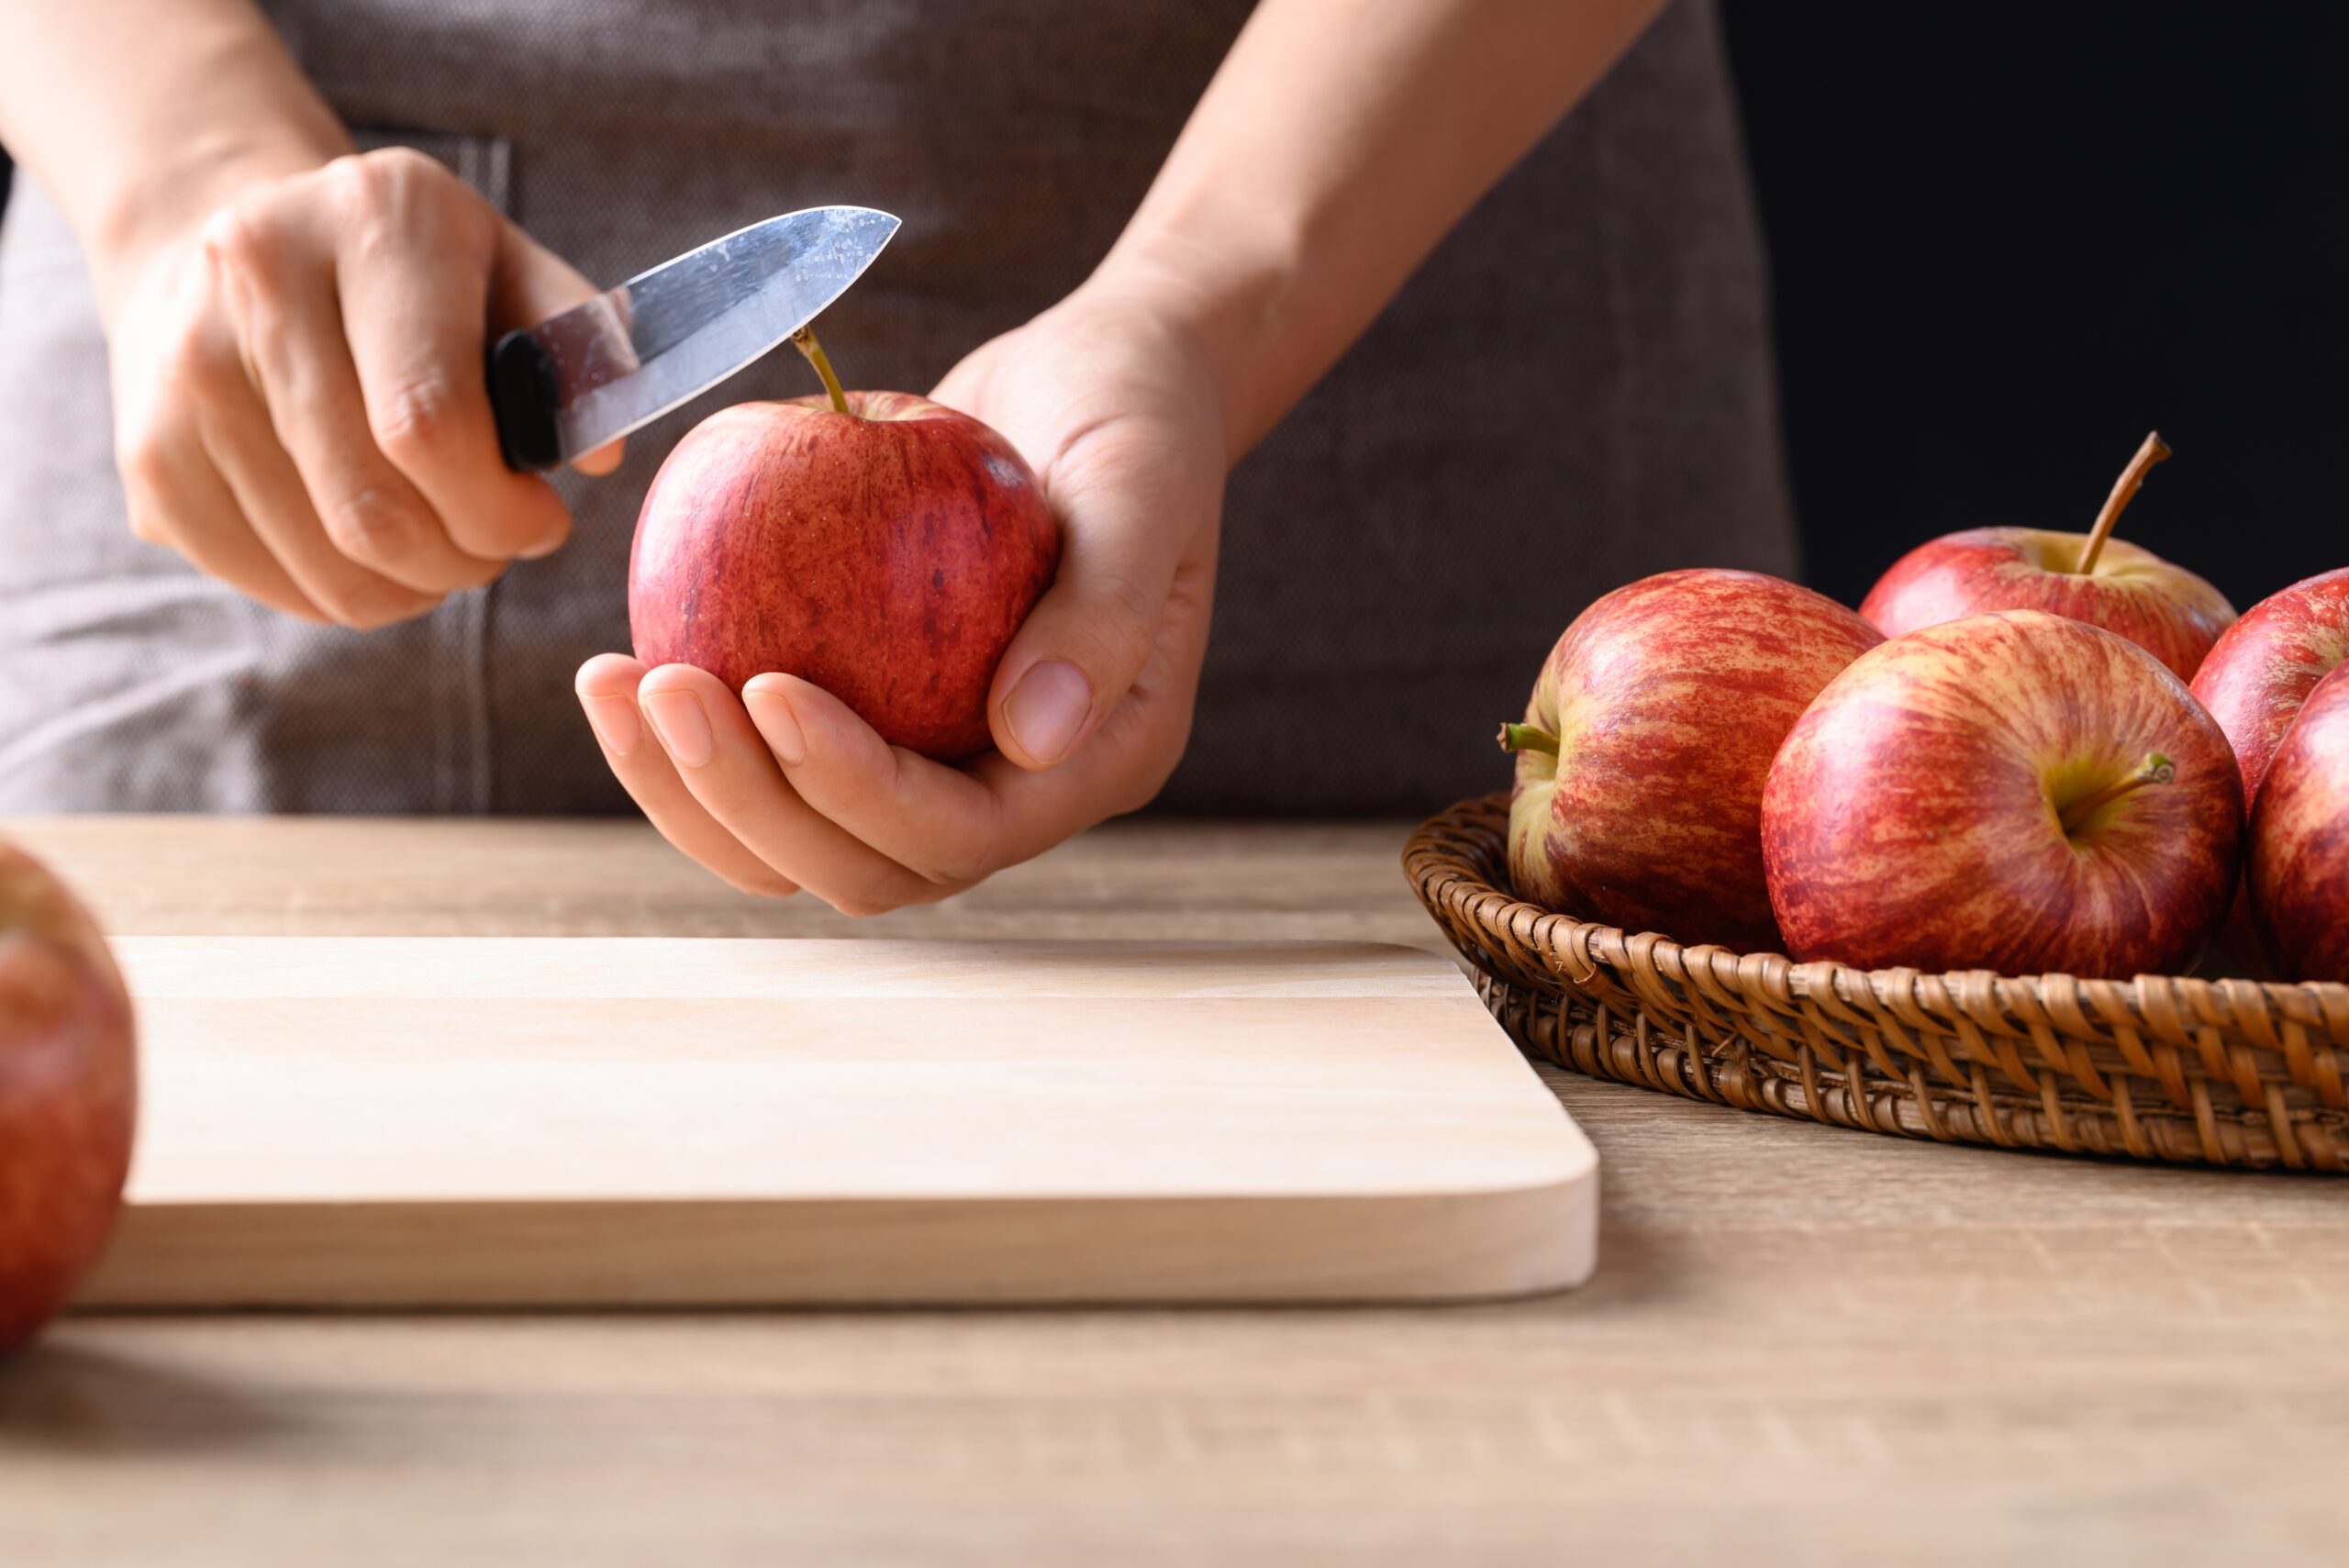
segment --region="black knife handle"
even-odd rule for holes
[[[556,468],[562,460],[556,414],[559,399],[555,367],[540,344],[527,331],[506,333],[489,350],[487,369],[488,388],[503,458],[508,467],[518,472],[538,472]]]

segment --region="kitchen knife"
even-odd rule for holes
[[[779,216],[714,240],[531,328],[502,336],[488,355],[488,380],[501,449],[507,465],[520,472],[552,468],[639,428],[751,363],[816,317],[852,285],[897,230],[900,221],[890,214],[859,206],[827,206]]]

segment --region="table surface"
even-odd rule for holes
[[[1518,1304],[1408,1310],[813,1312],[774,1315],[72,1318],[0,1371],[0,1561],[27,1563],[415,1562],[961,1563],[1553,1562],[1562,1560],[1788,1562],[2341,1562],[2349,1552],[2349,1184],[2334,1179],[2160,1169],[1940,1146],[1800,1125],[1563,1074],[1544,1075],[1601,1150],[1605,1195],[1599,1276],[1577,1294]],[[1130,824],[1102,829],[945,905],[852,924],[804,898],[762,905],[708,880],[633,824],[90,818],[0,825],[66,871],[115,931],[1353,938],[1441,945],[1399,875],[1400,827]]]

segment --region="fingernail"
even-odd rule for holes
[[[562,548],[566,541],[564,538],[558,538],[533,545],[517,551],[517,559],[527,561],[541,560],[551,556]]]
[[[799,766],[806,759],[806,738],[787,698],[781,692],[753,684],[745,689],[745,701],[754,724],[778,760],[786,767]]]
[[[582,704],[592,728],[605,749],[615,757],[625,757],[633,751],[640,739],[641,726],[635,704],[629,696],[590,696],[582,695]]]
[[[686,691],[663,691],[644,697],[644,706],[653,727],[673,760],[682,767],[696,768],[707,763],[712,752],[712,735],[707,717],[697,697]]]
[[[1038,763],[1057,763],[1073,744],[1090,710],[1093,695],[1084,674],[1073,664],[1059,660],[1037,663],[1018,684],[1005,702],[1006,718],[1014,739]]]

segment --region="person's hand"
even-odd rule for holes
[[[934,397],[995,426],[1031,462],[1065,532],[1058,580],[1028,618],[997,668],[988,705],[996,751],[956,769],[889,745],[834,696],[791,674],[759,674],[737,695],[702,670],[602,654],[581,669],[577,689],[611,767],[653,823],[674,844],[738,888],[776,895],[805,888],[850,915],[940,899],[1153,796],[1183,752],[1207,638],[1226,462],[1223,406],[1205,359],[1190,338],[1144,300],[1090,286],[1023,328],[983,346],[948,374]]]
[[[510,558],[541,556],[562,544],[570,528],[566,508],[543,479],[510,473],[501,461],[484,382],[484,336],[502,326],[529,325],[596,292],[432,159],[398,148],[337,159],[317,169],[258,183],[117,271],[106,306],[118,458],[132,530],[264,603],[305,618],[369,628],[424,613],[449,593],[491,581]],[[619,454],[614,446],[578,466],[607,473]]]

